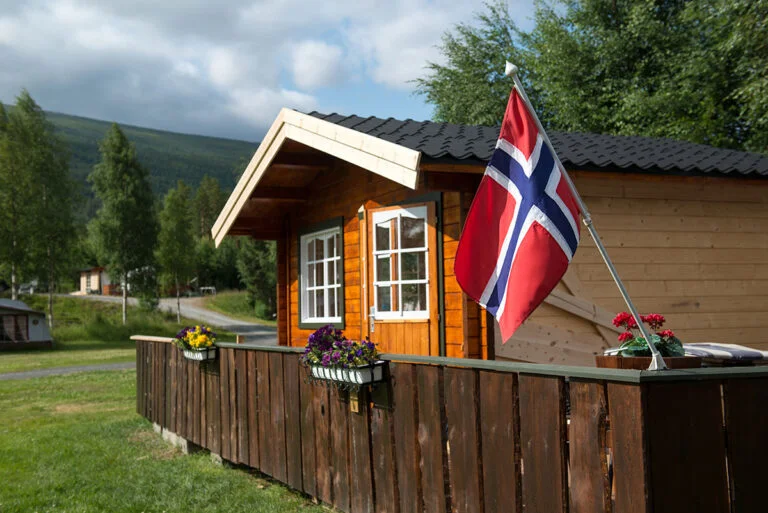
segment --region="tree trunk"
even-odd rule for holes
[[[18,300],[18,286],[17,282],[16,263],[15,261],[11,261],[11,300]]]
[[[54,324],[53,301],[54,288],[55,284],[54,279],[54,268],[53,261],[51,257],[51,247],[47,246],[48,262],[49,266],[48,271],[48,320],[49,329],[53,331]]]
[[[176,290],[177,302],[177,323],[181,323],[180,302],[180,294],[178,276],[176,276],[175,281]]]
[[[122,322],[124,326],[127,322],[127,290],[128,286],[127,281],[127,276],[124,273],[122,283]]]

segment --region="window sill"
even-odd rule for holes
[[[317,329],[325,326],[331,324],[337,329],[344,329],[345,325],[344,320],[340,318],[330,319],[325,320],[319,319],[309,319],[305,321],[300,320],[298,326],[301,329]]]

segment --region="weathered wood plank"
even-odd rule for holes
[[[261,441],[259,438],[258,423],[258,400],[256,370],[256,352],[252,351],[247,351],[247,391],[248,413],[248,446],[249,450],[248,465],[253,468],[260,469],[259,456],[259,445]]]
[[[299,365],[299,356],[294,354],[283,354],[283,361],[285,392],[285,412],[287,484],[295,489],[303,491],[302,475],[301,412],[300,382],[303,378]]]
[[[351,497],[350,508],[351,512],[374,513],[374,484],[372,472],[370,423],[369,398],[366,390],[361,390],[358,399],[359,409],[357,413],[349,412],[349,443],[350,447],[348,477],[349,475]],[[378,506],[375,511],[380,512],[386,511]]]
[[[447,435],[449,480],[452,511],[470,513],[483,511],[482,484],[482,467],[479,428],[476,407],[479,400],[476,380],[478,372],[470,369],[444,368],[444,389]]]
[[[230,426],[230,404],[229,400],[230,394],[230,381],[229,376],[230,372],[229,363],[227,352],[232,350],[221,348],[219,351],[220,375],[220,421],[221,455],[222,459],[231,461],[232,457],[231,453]]]
[[[423,502],[421,484],[422,480],[420,465],[420,445],[418,439],[418,398],[415,375],[416,365],[396,363],[390,365],[393,399],[393,425],[396,477],[396,487],[399,498],[399,509],[401,513],[415,513],[423,511]]]
[[[269,353],[270,389],[270,401],[271,419],[273,426],[273,438],[270,442],[272,453],[274,478],[286,483],[287,475],[286,448],[286,437],[285,432],[286,426],[284,392],[284,375],[282,358],[282,354],[278,353]]]
[[[350,511],[350,481],[349,420],[348,403],[342,400],[341,393],[335,390],[331,392],[330,401],[331,435],[332,494],[334,507],[345,512]],[[355,469],[356,473],[361,469]]]
[[[568,505],[565,400],[563,378],[520,374],[519,380],[519,401],[521,444],[521,452],[523,464],[522,485],[523,506],[525,511],[531,513],[549,513],[560,512],[567,513]]]
[[[135,353],[136,361],[136,413],[143,416],[143,392],[142,383],[143,363],[141,358],[143,347],[145,343],[137,340],[136,345],[136,355]]]
[[[451,510],[447,503],[450,498],[446,495],[444,471],[448,468],[445,450],[444,432],[442,428],[444,411],[441,382],[442,378],[442,368],[433,366],[416,366],[416,383],[418,390],[418,438],[420,450],[420,463],[424,511],[428,513],[445,513]]]
[[[176,399],[177,397],[177,387],[178,383],[176,359],[177,359],[178,352],[174,346],[170,348],[174,350],[168,352],[168,363],[170,371],[169,397],[170,407],[170,412],[168,429],[176,433],[176,420],[178,404]]]
[[[395,464],[395,444],[393,438],[393,413],[385,408],[374,408],[370,410],[371,446],[373,477],[373,487],[376,499],[376,511],[380,513],[394,513],[398,511]],[[353,471],[356,467],[352,465]],[[353,506],[355,501],[353,495]],[[351,414],[354,419],[355,414]]]
[[[230,461],[239,463],[238,436],[237,399],[237,375],[235,359],[236,350],[229,348],[226,352],[227,364],[229,371],[228,375],[229,379],[229,431],[228,435],[230,439]]]
[[[274,473],[273,466],[274,462],[271,452],[271,446],[274,442],[272,421],[271,416],[271,409],[269,367],[270,363],[268,353],[260,351],[256,353],[257,365],[257,388],[258,418],[259,454],[260,470],[264,473],[270,475]]]
[[[768,403],[768,378],[756,379],[729,379],[725,383],[726,429],[727,434],[729,471],[731,483],[732,510],[741,513],[757,513],[765,510],[765,463],[768,459],[768,411],[765,407]]]
[[[608,408],[610,416],[610,434],[613,459],[615,499],[614,504],[614,511],[618,513],[648,513],[650,505],[649,501],[648,478],[646,470],[645,435],[646,427],[643,418],[643,399],[640,386],[615,383],[607,383]]]
[[[571,478],[570,509],[571,513],[609,513],[611,509],[611,492],[608,474],[607,445],[607,403],[605,395],[604,383],[571,380],[569,385],[571,414],[569,439],[570,473]]]
[[[184,363],[186,378],[186,406],[187,410],[185,426],[185,432],[184,437],[194,442],[194,397],[195,399],[194,390],[193,362],[189,360],[185,359]]]
[[[222,451],[221,446],[221,397],[220,360],[210,375],[211,395],[208,397],[211,404],[211,416],[209,416],[213,438],[209,442],[211,452],[220,456]]]
[[[311,496],[318,496],[317,487],[317,465],[315,455],[315,450],[314,398],[313,389],[318,388],[312,385],[307,381],[302,378],[299,384],[300,392],[300,401],[301,415],[300,419],[301,437],[302,479],[302,488],[304,492]]]
[[[654,513],[693,511],[700,513],[725,513],[730,512],[725,455],[725,440],[723,434],[723,414],[721,406],[721,389],[719,381],[702,381],[700,382],[650,383],[642,386],[647,387],[646,410],[646,429],[650,458],[649,462],[651,495]]]
[[[213,393],[214,395],[212,382],[213,366],[216,363],[212,363],[204,368],[204,375],[206,399],[205,406],[206,417],[205,432],[206,446],[211,452],[215,454],[213,450],[214,440],[214,431],[213,427],[214,421],[214,416],[218,416],[218,410],[214,410],[214,405],[218,406],[218,402],[214,400]]]
[[[237,404],[237,422],[238,428],[237,432],[238,442],[238,462],[244,464],[249,464],[250,458],[249,443],[250,435],[249,437],[248,408],[249,408],[248,397],[247,362],[247,352],[240,350],[234,350],[235,357],[237,392],[236,402]]]
[[[331,460],[331,446],[332,448],[329,401],[329,390],[319,385],[312,387],[315,434],[315,445],[317,488],[316,496],[323,502],[327,504],[332,504],[332,481],[331,477],[333,470]]]
[[[206,381],[207,383],[207,378],[205,370],[205,364],[198,364],[196,370],[199,376],[199,391],[200,405],[199,432],[200,446],[206,448],[208,447],[207,436],[207,423],[208,419],[207,412],[207,405],[208,403]]]
[[[482,460],[483,492],[485,511],[489,513],[497,511],[501,512],[518,513],[522,511],[520,454],[519,412],[517,375],[512,373],[501,373],[481,371],[479,377],[480,434],[482,442]]]

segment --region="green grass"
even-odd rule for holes
[[[303,496],[246,471],[215,465],[206,453],[185,456],[165,443],[153,432],[149,422],[135,414],[135,371],[85,373],[28,380],[4,382],[0,389],[0,501],[0,512],[172,512],[295,512],[318,513],[327,509],[309,503]]]
[[[129,362],[135,360],[135,346],[129,337],[133,335],[173,336],[184,326],[195,324],[193,320],[183,319],[181,324],[176,323],[175,315],[163,312],[145,312],[137,308],[129,307],[127,325],[121,325],[121,305],[117,303],[107,303],[79,298],[58,296],[54,298],[55,324],[53,335],[55,346],[53,350],[35,350],[0,353],[0,373],[25,371],[66,366]],[[32,308],[47,311],[47,296],[35,295],[21,298]],[[217,330],[219,340],[234,340],[234,334]]]
[[[202,299],[206,308],[226,315],[233,318],[243,321],[271,326],[276,326],[276,321],[258,318],[254,313],[254,309],[250,304],[248,300],[248,293],[245,291],[227,291],[218,293],[214,296],[207,296]]]

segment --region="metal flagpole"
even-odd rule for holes
[[[583,218],[583,221],[596,245],[631,314],[635,320],[642,335],[647,342],[652,354],[652,362],[647,370],[661,370],[667,368],[660,353],[651,340],[650,335],[633,303],[610,258],[593,224],[591,215],[575,187],[565,168],[562,164],[539,120],[526,94],[522,84],[517,74],[518,67],[506,61],[505,75],[513,77],[514,84],[532,115],[539,131],[552,154],[576,201]]]

